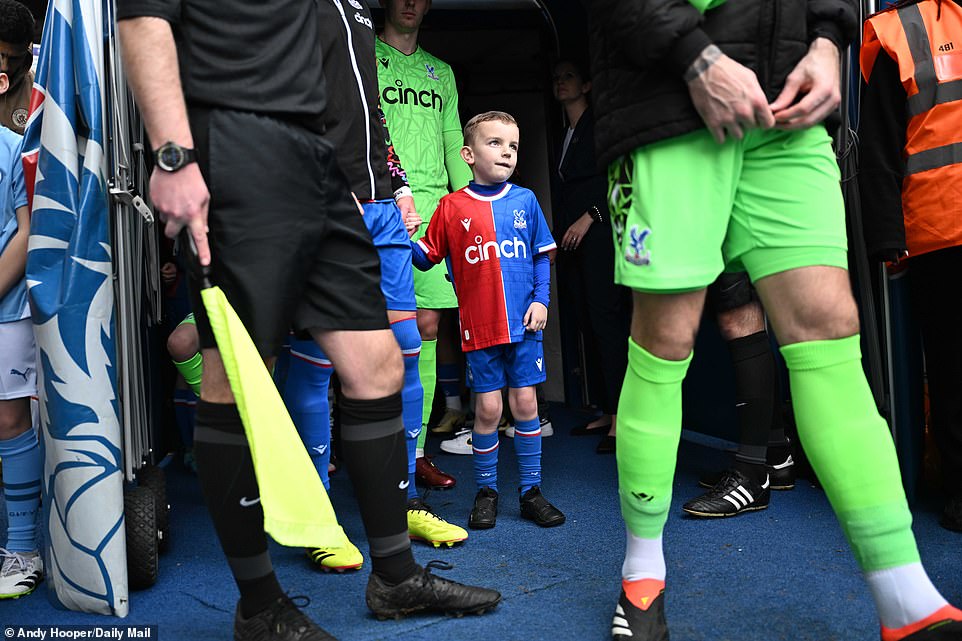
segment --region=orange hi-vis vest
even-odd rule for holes
[[[907,245],[910,257],[962,244],[962,7],[951,1],[923,0],[917,3],[880,12],[865,22],[860,61],[862,75],[867,83],[881,48],[897,63],[901,81],[907,97],[906,110],[908,119],[904,151],[905,173],[902,186],[902,205]]]

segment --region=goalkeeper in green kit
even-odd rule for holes
[[[472,172],[459,155],[463,142],[455,80],[451,67],[419,47],[417,38],[421,23],[431,4],[430,0],[381,0],[385,11],[385,29],[376,42],[376,62],[381,103],[396,151],[404,166],[413,194],[416,210],[425,223],[413,238],[420,238],[441,198],[449,192],[467,186]],[[438,376],[438,334],[442,320],[456,320],[457,299],[445,267],[442,263],[425,273],[415,269],[414,279],[417,309],[417,323],[422,342],[419,363],[419,371],[424,393],[422,424],[416,455],[416,478],[432,488],[443,489],[454,487],[455,479],[439,470],[424,454],[424,442]],[[408,520],[411,537],[431,542],[465,538],[464,530],[441,519],[419,498],[409,500]],[[456,336],[446,336],[442,330],[441,338],[451,348],[447,359],[442,345],[440,370],[443,387],[453,379],[454,392],[449,401],[460,403],[457,365],[445,361],[457,361],[461,343]],[[457,406],[452,413],[463,421],[463,415]]]
[[[849,283],[844,207],[839,186],[839,169],[823,120],[840,106],[840,53],[858,32],[858,13],[852,0],[589,0],[589,43],[591,48],[598,160],[608,165],[617,282],[633,289],[634,302],[628,367],[618,407],[618,474],[622,514],[627,527],[627,549],[611,636],[617,641],[663,641],[669,639],[664,610],[666,568],[662,544],[681,429],[681,384],[687,372],[708,285],[723,271],[747,270],[769,315],[787,365],[799,435],[866,580],[878,612],[882,641],[958,641],[962,636],[962,612],[948,604],[930,580],[920,562],[891,435],[877,411],[861,365],[858,314]]]

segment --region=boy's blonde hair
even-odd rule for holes
[[[464,145],[470,146],[481,124],[487,122],[498,121],[505,124],[518,126],[516,119],[508,113],[501,111],[488,111],[476,115],[469,120],[465,126],[463,132]]]

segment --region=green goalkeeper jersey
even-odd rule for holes
[[[417,211],[425,222],[430,219],[440,198],[451,190],[457,190],[467,185],[471,178],[471,170],[459,156],[463,140],[458,108],[458,96],[454,75],[450,66],[419,47],[409,56],[378,39],[376,43],[377,66],[381,105],[394,146],[404,168],[414,195]]]

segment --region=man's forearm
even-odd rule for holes
[[[193,145],[179,73],[176,49],[170,25],[166,20],[154,17],[142,17],[119,21],[118,25],[122,52],[127,78],[143,117],[149,138],[155,149],[169,140],[190,149]]]
[[[702,75],[723,55],[720,49],[716,45],[712,44],[704,49],[685,71],[683,77],[686,82],[691,82]]]

